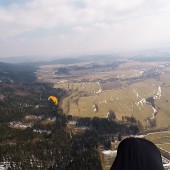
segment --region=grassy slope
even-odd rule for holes
[[[68,111],[68,108],[65,108],[67,102],[70,102],[70,106],[69,113],[75,115],[92,117],[97,116],[102,117],[106,117],[108,111],[111,109],[116,113],[118,119],[121,119],[123,115],[130,116],[133,114],[136,118],[140,120],[145,124],[145,120],[147,116],[152,116],[152,111],[151,107],[146,104],[144,104],[143,108],[141,105],[140,107],[136,106],[135,102],[137,102],[144,98],[150,97],[153,93],[154,90],[157,91],[158,89],[159,82],[151,79],[144,82],[134,84],[123,89],[119,89],[115,90],[105,91],[99,94],[91,93],[93,90],[97,91],[99,89],[96,85],[97,90],[95,90],[95,87],[93,83],[88,88],[84,88],[85,93],[89,92],[89,96],[84,97],[79,95],[78,93],[79,89],[83,90],[84,89],[75,86],[75,84],[70,85],[70,88],[75,90],[77,91],[72,92],[70,96],[65,98],[63,101],[63,107],[65,111]],[[98,105],[99,109],[98,114],[94,112],[92,107],[95,102]],[[77,107],[75,107],[75,102],[74,104],[73,100],[78,97],[79,98],[78,105],[78,107],[80,111],[80,114],[78,111]],[[85,87],[89,85],[89,83],[85,83]],[[155,84],[155,86],[151,87],[150,84]],[[139,96],[136,95],[137,92]]]
[[[77,116],[88,117],[92,117],[97,116],[102,117],[106,117],[108,110],[112,109],[116,113],[117,119],[121,119],[123,115],[124,116],[132,116],[132,114],[143,123],[145,127],[147,124],[145,119],[148,117],[152,117],[153,111],[151,107],[146,104],[137,106],[135,103],[140,101],[143,98],[151,97],[155,96],[158,90],[161,85],[162,95],[160,99],[155,100],[156,107],[159,111],[157,117],[157,128],[164,127],[170,125],[170,114],[169,110],[170,92],[170,80],[169,76],[170,72],[170,68],[164,68],[165,73],[161,75],[160,80],[152,79],[148,79],[142,82],[127,85],[127,84],[123,82],[124,88],[120,89],[115,89],[96,94],[96,92],[101,88],[97,82],[92,83],[71,83],[55,84],[55,87],[66,88],[68,92],[68,96],[65,97],[61,103],[65,113],[72,114]],[[130,77],[135,75],[133,74],[137,74],[143,69],[153,68],[155,64],[135,62],[131,61],[121,65],[119,68],[110,72],[101,72],[101,74],[97,73],[99,79],[102,75],[102,78],[106,78],[111,76],[111,75],[115,76],[117,75],[125,77]],[[44,80],[49,81],[56,83],[57,80],[49,77],[49,74],[46,74]],[[95,102],[99,108],[98,114],[94,112],[92,107]],[[92,74],[83,75],[87,78],[96,79],[96,73]],[[48,68],[45,70],[48,72]]]

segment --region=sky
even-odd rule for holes
[[[0,57],[23,56],[64,56],[96,54],[113,53],[122,53],[161,48],[169,48],[170,42],[170,0],[0,0]]]

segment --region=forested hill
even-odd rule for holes
[[[36,80],[36,77],[34,73],[36,71],[36,67],[31,65],[32,64],[12,64],[0,62],[0,81],[3,82],[28,82]]]
[[[6,169],[19,170],[17,169],[36,170],[77,170],[101,170],[101,165],[97,149],[97,139],[92,131],[87,131],[80,134],[73,134],[67,131],[67,126],[68,118],[63,113],[62,109],[57,106],[51,101],[47,100],[50,95],[56,96],[60,101],[60,97],[64,94],[64,90],[52,88],[49,84],[37,82],[34,74],[35,68],[28,65],[17,65],[0,63],[0,137],[0,167]]]
[[[116,135],[120,133],[124,135],[137,133],[139,130],[137,121],[131,118],[125,123],[117,123],[114,119],[98,118],[91,119],[87,118],[75,118],[70,115],[65,115],[62,109],[57,106],[47,98],[52,95],[57,97],[59,101],[62,96],[65,95],[65,90],[61,89],[55,89],[49,84],[37,82],[34,73],[36,69],[28,65],[16,65],[0,63],[0,76],[1,80],[0,85],[0,167],[15,170],[21,169],[32,170],[92,170],[101,170],[102,168],[98,150],[99,146],[104,146],[104,148],[110,149],[111,141],[114,140],[110,138],[109,134],[117,136]],[[69,123],[75,121],[77,122],[74,127]]]

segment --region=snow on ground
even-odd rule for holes
[[[36,130],[38,129],[33,129],[33,132],[38,133],[44,133],[51,134],[51,131],[45,130],[40,130],[42,129]]]
[[[107,104],[107,100],[106,99],[104,100],[99,102],[99,104],[105,103],[106,104]]]
[[[101,152],[106,155],[116,155],[117,154],[117,150],[112,151],[114,150],[105,150]]]
[[[147,102],[145,98],[142,98],[140,101],[135,103],[139,108],[140,109],[141,109],[140,106],[143,107],[144,104],[148,103],[151,107],[153,110],[152,116],[151,119],[154,119],[155,117],[155,113],[157,113],[157,109],[151,105],[151,104]],[[156,94],[153,98],[153,99],[157,100],[155,99],[160,99],[161,97],[161,88],[159,85],[158,90]],[[136,89],[133,89],[133,92],[137,94],[137,98],[138,96]],[[155,89],[153,92],[154,95],[155,91]]]
[[[139,105],[143,107],[143,105],[146,103],[146,99],[144,98],[139,101],[140,102],[135,103],[138,107]]]
[[[136,89],[133,89],[133,93],[135,93],[138,99],[139,95]]]
[[[170,168],[170,160],[169,160],[166,158],[162,156],[162,158],[163,166],[166,167]]]
[[[96,92],[97,94],[102,92],[101,86],[99,82],[96,83],[100,86],[100,89]]]
[[[156,96],[154,96],[154,99],[160,99],[161,97],[161,87],[159,86]]]

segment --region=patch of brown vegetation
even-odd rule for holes
[[[117,89],[122,87],[122,85],[120,81],[111,81],[113,82],[108,82],[100,83],[102,91],[103,90],[104,92],[104,90],[108,90]]]
[[[32,95],[30,93],[23,91],[19,91],[15,92],[15,95],[24,97],[25,96]]]
[[[3,101],[5,97],[3,96],[5,95],[0,94],[0,101]]]

